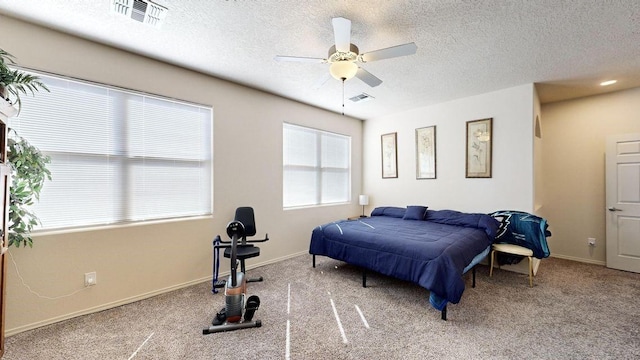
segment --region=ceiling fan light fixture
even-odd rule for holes
[[[358,66],[351,61],[338,61],[332,63],[330,67],[330,72],[332,76],[336,79],[341,80],[348,80],[354,77],[358,70]]]

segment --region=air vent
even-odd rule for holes
[[[374,97],[365,93],[360,93],[362,94],[357,95],[348,99],[352,101],[353,102],[360,102],[369,101],[375,99]]]
[[[143,1],[135,0],[133,2],[133,8],[131,14],[131,18],[135,20],[140,22],[144,22],[145,15],[147,8],[147,3]]]
[[[166,15],[168,9],[151,1],[145,0],[112,0],[112,10],[116,13],[129,17],[134,20],[140,22],[159,28]]]

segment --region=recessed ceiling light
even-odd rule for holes
[[[614,84],[618,81],[616,80],[608,80],[610,81],[605,81],[599,84],[602,86],[606,86]]]

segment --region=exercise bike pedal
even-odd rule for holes
[[[254,295],[253,295],[248,298],[247,303],[245,309],[244,320],[246,321],[250,321],[252,320],[256,310],[258,310],[260,304],[260,300],[258,296]],[[259,324],[258,327],[260,326]]]
[[[226,308],[224,308],[220,310],[213,319],[212,321],[212,325],[214,326],[218,326],[223,324],[226,320]]]
[[[224,288],[226,285],[226,280],[217,280],[216,282],[215,280],[213,287],[216,288]]]
[[[261,277],[255,278],[250,278],[246,280],[247,283],[258,282],[262,282],[264,280],[262,276]]]

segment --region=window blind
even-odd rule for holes
[[[10,127],[52,159],[50,166],[53,180],[45,183],[38,203],[34,204],[32,209],[43,223],[39,229],[52,229],[212,214],[212,108],[83,82],[46,75],[37,74],[52,92],[22,97],[23,106],[20,116],[11,120]]]
[[[284,208],[348,202],[350,200],[351,176],[350,162],[351,154],[351,137],[286,123],[283,126],[283,204]]]

